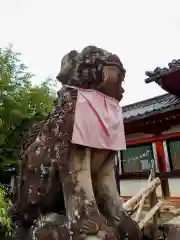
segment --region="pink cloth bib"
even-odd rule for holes
[[[97,91],[93,90],[86,90],[78,88],[78,94],[75,112],[74,129],[73,127],[72,143],[100,149],[119,150],[126,149],[126,144],[125,137],[123,120],[122,109],[119,105],[119,102]]]

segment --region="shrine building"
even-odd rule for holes
[[[144,80],[148,83],[154,81],[169,93],[163,95],[132,104],[123,107],[124,124],[125,130],[127,149],[118,152],[118,157],[116,160],[118,174],[116,174],[120,189],[120,195],[125,198],[128,198],[134,195],[143,187],[147,186],[147,182],[150,168],[154,168],[156,172],[156,176],[160,177],[162,183],[157,192],[160,197],[171,199],[180,199],[180,90],[180,63],[178,66],[179,61],[173,60],[174,62],[170,63],[168,68],[157,68],[152,72],[147,72],[148,79]]]

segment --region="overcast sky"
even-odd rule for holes
[[[55,78],[60,68],[61,57],[72,49],[80,50],[87,45],[96,45],[114,53],[118,55],[126,68],[127,72],[125,83],[125,91],[123,105],[146,99],[163,93],[165,92],[153,83],[148,85],[144,83],[144,71],[154,69],[157,65],[164,66],[174,58],[180,58],[180,16],[179,12],[180,4],[179,0],[123,0],[93,0],[89,1],[83,0],[0,0],[0,28],[1,32],[0,37],[0,47],[12,43],[15,50],[22,53],[22,59],[32,72],[36,74],[34,82],[38,83],[43,80],[48,76]]]

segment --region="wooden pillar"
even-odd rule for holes
[[[162,172],[167,172],[167,170],[165,158],[165,154],[164,150],[163,143],[162,141],[157,141],[155,142],[156,146],[157,158],[158,159],[159,171]]]
[[[168,171],[167,167],[165,154],[164,150],[163,141],[157,141],[155,142],[156,146],[157,158],[158,160],[159,172],[166,172]],[[164,197],[165,198],[169,197],[170,194],[169,189],[168,179],[162,178],[161,177],[161,181],[162,193]]]

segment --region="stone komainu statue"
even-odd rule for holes
[[[139,239],[139,230],[135,223],[128,217],[123,208],[117,189],[114,172],[114,162],[115,150],[92,148],[78,144],[72,144],[78,89],[93,90],[118,101],[122,99],[123,90],[122,85],[125,75],[125,70],[121,62],[117,56],[94,46],[88,46],[81,51],[83,52],[72,51],[62,59],[61,70],[57,77],[62,84],[62,88],[58,93],[58,97],[53,113],[44,121],[33,127],[29,137],[30,141],[25,141],[22,153],[22,162],[12,211],[15,220],[18,220],[22,229],[27,229],[29,239],[51,240],[54,239],[84,239],[90,235],[95,235],[101,239],[119,239],[123,239],[121,234],[128,233],[130,239]],[[94,135],[94,139],[96,139],[96,129],[93,127],[91,131]],[[86,111],[81,117],[83,120],[86,116]]]

